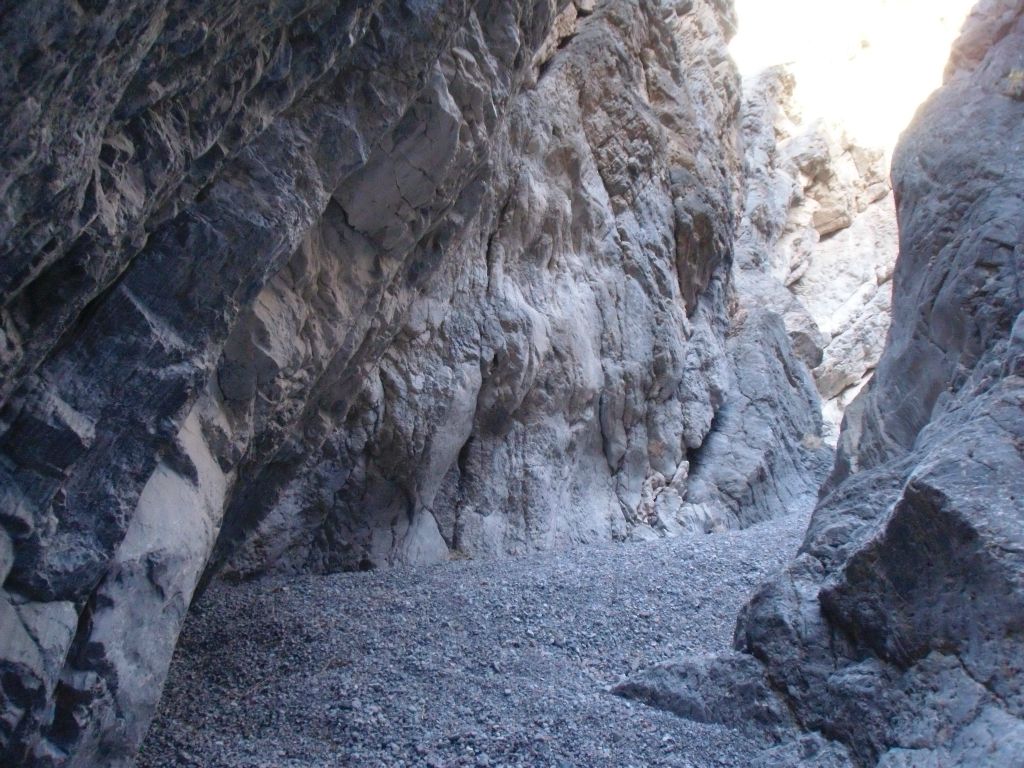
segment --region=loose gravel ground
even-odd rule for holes
[[[275,577],[243,585],[217,585],[192,609],[174,659],[161,707],[139,759],[143,768],[170,766],[305,768],[311,766],[744,766],[769,743],[763,734],[695,723],[610,695],[608,688],[635,670],[683,655],[710,653],[729,648],[736,614],[757,584],[791,558],[806,528],[807,516],[795,514],[741,531],[639,543],[602,545],[504,560],[454,562],[438,566],[325,576]]]

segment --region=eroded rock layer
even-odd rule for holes
[[[486,176],[468,193],[476,198],[460,224],[460,235],[429,245],[422,256],[441,263],[395,328],[377,366],[358,372],[344,412],[311,414],[313,431],[303,449],[280,452],[247,484],[252,493],[230,510],[225,536],[234,574],[278,566],[326,570],[445,559],[451,550],[472,556],[504,554],[622,536],[659,520],[644,504],[652,484],[685,486],[688,450],[701,446],[728,387],[730,371],[723,353],[737,155],[733,145],[738,92],[734,70],[724,55],[723,19],[701,6],[684,14],[652,4],[610,4],[583,15],[573,6],[561,14],[534,59],[533,78],[493,137]],[[295,312],[289,286],[272,283],[257,302],[256,328],[290,351],[288,335],[278,330]],[[437,138],[420,132],[403,152],[422,166],[436,153]],[[379,215],[380,203],[357,188],[344,211],[363,206],[363,216]],[[466,112],[488,84],[460,78]],[[672,509],[661,526],[700,525]],[[465,67],[462,53],[455,52],[452,66]],[[344,223],[327,219],[320,226],[335,229]],[[300,252],[296,271],[312,261]],[[329,232],[313,235],[330,247]],[[248,536],[240,552],[229,545]]]
[[[1024,763],[1024,294],[1020,289],[1024,255],[1024,167],[1020,152],[1024,135],[1024,5],[1017,0],[984,0],[973,12],[953,53],[943,87],[922,107],[895,154],[893,176],[900,226],[900,252],[894,276],[892,328],[874,379],[846,413],[836,467],[816,510],[800,555],[781,576],[762,586],[742,614],[735,637],[741,659],[696,660],[644,674],[624,687],[622,692],[721,720],[735,716],[712,678],[746,678],[749,709],[774,711],[781,703],[803,726],[849,746],[849,758],[859,765],[1014,765]]]

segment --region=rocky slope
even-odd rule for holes
[[[1024,135],[1024,76],[1019,55],[1024,48],[1024,5],[1017,0],[984,0],[973,12],[951,58],[944,87],[923,106],[895,153],[893,175],[900,226],[900,253],[894,276],[892,329],[875,377],[846,413],[836,467],[815,512],[801,552],[785,572],[762,587],[743,612],[735,632],[738,655],[686,662],[645,673],[624,686],[622,691],[690,715],[698,707],[710,720],[729,721],[781,705],[803,726],[845,743],[859,765],[1015,765],[1024,762],[1024,555],[1024,455],[1024,294],[1021,281],[1024,234],[1024,169],[1019,152]],[[747,680],[746,708],[724,697],[715,679]]]
[[[152,716],[181,623],[202,574],[247,577],[273,569],[326,571],[520,552],[582,542],[744,525],[810,499],[824,461],[812,381],[793,358],[778,318],[742,307],[730,282],[740,194],[739,83],[724,46],[734,23],[729,4],[718,0],[571,2],[165,2],[69,3],[54,0],[2,10],[0,181],[2,376],[0,416],[0,755],[4,763],[38,765],[128,764]]]

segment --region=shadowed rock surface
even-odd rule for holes
[[[922,107],[895,154],[893,175],[900,225],[900,253],[894,276],[892,329],[875,377],[846,413],[836,466],[815,512],[801,552],[783,575],[764,584],[740,616],[735,647],[758,661],[774,693],[765,701],[785,700],[801,725],[847,744],[858,765],[1015,765],[1024,762],[1024,466],[1024,333],[1022,275],[1024,204],[1024,103],[1019,53],[1024,49],[1024,4],[986,0],[972,14],[952,55],[944,86]],[[649,673],[632,682],[628,693],[649,699],[688,698],[706,698],[688,680],[704,678],[709,664],[729,664],[728,656],[713,662],[693,660],[679,666],[683,674]]]

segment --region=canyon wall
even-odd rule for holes
[[[733,246],[741,198],[740,85],[725,48],[735,20],[722,0],[571,2],[188,2],[152,0],[100,4],[51,0],[3,10],[0,163],[2,267],[0,454],[0,761],[41,766],[129,765],[158,700],[180,625],[201,579],[250,577],[271,569],[335,570],[508,554],[607,539],[640,538],[742,525],[811,502],[828,460],[812,378],[793,354],[781,319],[742,299],[733,285]]]
[[[735,654],[668,665],[640,675],[620,690],[691,717],[732,722],[746,718],[795,722],[835,743],[807,742],[801,754],[824,765],[1014,765],[1024,762],[1024,404],[1024,246],[1024,167],[1020,151],[1024,137],[1024,5],[1018,0],[983,0],[972,13],[950,59],[944,86],[921,108],[894,155],[893,176],[900,231],[899,255],[894,274],[892,326],[875,377],[846,411],[834,472],[825,487],[800,553],[785,572],[759,589],[738,620]]]
[[[684,14],[652,5],[610,4],[582,17],[574,7],[557,18],[550,37],[534,56],[533,82],[512,104],[502,131],[491,139],[488,173],[473,192],[480,200],[457,240],[437,244],[438,269],[412,302],[375,368],[363,371],[344,414],[320,416],[316,443],[272,457],[247,484],[251,492],[229,511],[220,552],[232,552],[227,573],[244,576],[268,567],[331,570],[446,559],[450,551],[470,556],[507,554],[632,535],[638,527],[671,529],[703,525],[678,512],[687,477],[687,453],[701,446],[728,388],[730,374],[724,351],[737,160],[733,131],[738,95],[735,73],[724,53],[723,21],[704,8]],[[257,327],[288,345],[279,317],[293,311],[274,283],[264,293]],[[677,490],[675,507],[654,506],[663,486]],[[437,142],[425,135],[414,153],[430,157]]]
[[[900,219],[900,258],[892,276],[894,321],[874,379],[847,408],[837,458],[799,557],[784,575],[760,589],[738,622],[736,653],[673,668],[699,683],[696,694],[665,669],[631,682],[626,691],[705,718],[777,718],[824,734],[819,751],[862,762],[1021,760],[1021,452],[1021,249],[1024,8],[1018,0],[983,0],[954,52],[945,86],[922,110],[896,155],[892,199],[875,157],[821,126],[796,126],[786,108],[786,73],[773,70],[743,89],[724,48],[736,21],[726,0],[378,2],[125,0],[109,3],[45,1],[1,11],[0,208],[0,762],[44,766],[129,765],[154,711],[182,620],[202,580],[425,563],[740,526],[813,504],[830,465],[817,389],[838,413],[874,369],[888,311],[887,200],[894,200]],[[712,683],[729,678],[732,694],[716,699]]]
[[[683,14],[664,8],[609,4],[591,15],[563,14],[536,58],[537,80],[511,108],[507,131],[496,139],[482,207],[460,243],[412,305],[377,367],[363,376],[351,407],[315,450],[292,451],[247,485],[252,491],[230,512],[220,546],[228,577],[246,577],[270,568],[325,571],[468,556],[502,555],[611,538],[640,538],[742,525],[812,501],[822,475],[821,430],[813,384],[791,355],[788,342],[758,319],[742,339],[733,339],[731,257],[740,164],[735,129],[739,103],[736,75],[723,50],[731,21],[698,8]],[[772,407],[743,410],[743,377],[758,377]],[[735,347],[765,343],[769,351],[749,365],[737,359]],[[741,430],[759,434],[738,465],[735,445],[749,443]],[[262,306],[286,308],[271,285]],[[733,446],[731,461],[714,454],[715,445]]]
[[[822,400],[826,441],[835,446],[843,411],[872,376],[883,349],[891,311],[891,280],[897,249],[896,213],[883,151],[856,144],[838,125],[821,119],[805,121],[795,95],[795,78],[785,66],[777,66],[745,79],[742,117],[745,201],[737,237],[736,258],[736,286],[747,301],[782,315],[798,355],[811,369]]]

